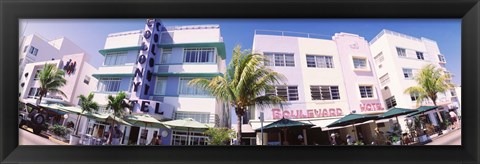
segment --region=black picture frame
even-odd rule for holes
[[[0,162],[5,163],[227,163],[373,163],[479,163],[479,102],[480,38],[480,4],[478,0],[338,0],[309,1],[301,0],[296,1],[264,0],[259,1],[251,0],[236,1],[232,0],[205,0],[201,1],[187,0],[141,0],[114,1],[104,0],[1,0],[0,5],[1,38],[0,51]],[[18,38],[19,19],[24,18],[151,18],[157,18],[457,18],[462,19],[462,57],[462,109],[462,146],[410,146],[406,147],[370,146],[351,147],[339,146],[290,146],[282,147],[260,146],[241,146],[175,147],[171,146],[157,147],[131,146],[113,147],[109,146],[99,147],[67,146],[18,146],[17,108],[18,88]]]

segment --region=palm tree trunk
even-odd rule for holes
[[[440,123],[443,123],[443,120],[441,116],[439,110],[438,112],[438,108],[435,109],[438,117],[439,117]],[[436,102],[434,100],[433,104],[434,102],[434,106],[437,106]]]
[[[42,98],[43,100],[43,96],[41,93],[38,100],[36,103],[36,104],[38,107],[41,103]]]
[[[76,126],[75,131],[75,133],[73,134],[78,135],[78,130],[81,119],[81,116],[83,115],[79,114],[77,118],[75,126]]]
[[[237,130],[238,128],[237,135],[237,145],[240,145],[241,141],[241,136],[242,130],[241,126],[242,128],[242,122],[241,118],[242,120],[242,115],[238,114],[237,115]]]

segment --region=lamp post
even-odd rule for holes
[[[64,114],[63,116],[64,120],[62,125],[65,126],[66,121],[68,118],[68,114]]]
[[[264,117],[264,113],[262,110],[260,113],[260,117],[259,117],[261,125],[261,144],[264,145],[264,140],[263,127]]]

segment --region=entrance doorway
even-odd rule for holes
[[[130,130],[130,136],[129,134],[128,144],[136,144],[138,140],[139,132],[140,128],[135,126],[132,126]]]

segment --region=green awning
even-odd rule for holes
[[[278,120],[267,125],[263,127],[263,130],[276,129],[286,128],[297,127],[306,127],[308,128],[314,126],[314,124],[304,123],[305,122],[296,121],[288,119],[283,118],[279,120]],[[259,128],[254,131],[259,131],[262,129],[260,128]]]
[[[173,76],[178,77],[210,77],[223,76],[223,74],[221,73],[179,73],[171,72],[168,72],[164,73],[153,73],[154,76],[165,77]]]
[[[418,111],[415,109],[409,109],[401,108],[397,108],[393,107],[395,108],[391,108],[386,112],[378,116],[378,119],[383,119],[395,117],[411,113]]]
[[[103,55],[104,57],[107,53],[114,52],[128,51],[131,50],[139,50],[141,46],[133,46],[129,47],[123,47],[119,48],[105,49],[99,50],[99,53]]]
[[[331,127],[345,126],[359,123],[366,122],[364,121],[374,120],[378,118],[378,116],[367,115],[361,114],[349,114],[332,123],[326,126],[330,128]]]
[[[409,117],[420,114],[427,112],[431,110],[433,110],[437,108],[437,106],[421,106],[415,110],[417,110],[417,112],[412,113],[406,116]]]
[[[98,79],[104,77],[134,77],[134,73],[125,73],[121,74],[115,73],[117,74],[113,73],[115,74],[109,73],[100,73],[102,74],[95,73],[97,74],[92,74],[92,76]]]

